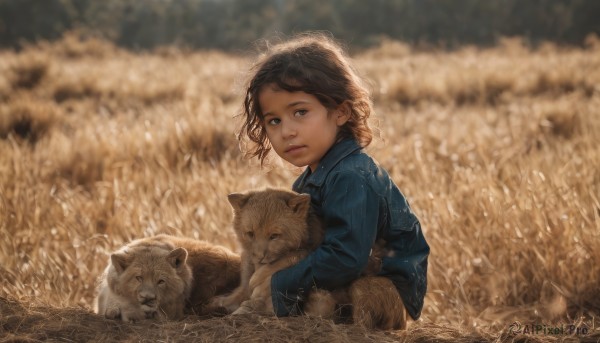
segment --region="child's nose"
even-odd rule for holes
[[[297,129],[295,124],[291,121],[284,121],[281,123],[282,127],[282,134],[284,138],[292,137],[296,135],[297,133]]]

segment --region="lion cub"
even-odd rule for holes
[[[236,193],[231,194],[227,197],[234,211],[233,227],[242,246],[241,263],[241,276],[240,285],[231,295],[215,298],[212,302],[212,306],[223,307],[229,312],[233,312],[237,314],[253,311],[267,311],[272,312],[272,303],[270,297],[270,277],[273,273],[296,263],[306,256],[321,243],[323,236],[322,226],[316,216],[308,216],[310,205],[310,196],[285,190],[269,189],[262,191],[252,191],[244,194]],[[265,266],[269,266],[268,270],[262,270],[263,275],[259,280],[253,277],[254,272]],[[243,302],[244,306],[240,307]]]
[[[207,301],[214,296],[229,292],[239,285],[240,265],[240,258],[228,249],[203,241],[166,235],[158,235],[133,241],[112,254],[108,265],[102,277],[94,311],[108,318],[132,322],[144,319],[179,319],[183,317],[184,311],[199,314],[208,314]]]
[[[235,314],[257,311],[273,312],[270,289],[271,277],[274,273],[297,263],[305,257],[321,243],[324,236],[324,226],[320,219],[310,210],[310,195],[279,189],[268,189],[261,191],[251,191],[244,194],[231,194],[228,198],[234,210],[234,228],[242,246],[242,272],[240,285],[230,296],[218,297],[213,300],[213,305],[222,306]],[[381,259],[385,252],[385,241],[379,240],[374,244],[367,268],[361,277],[353,282],[346,288],[330,292],[318,289],[311,292],[304,307],[305,312],[309,315],[334,318],[337,305],[352,304],[352,318],[355,323],[371,328],[394,329],[402,329],[406,327],[406,312],[402,301],[393,283],[388,278],[376,276],[380,269]]]

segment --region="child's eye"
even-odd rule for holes
[[[275,234],[271,234],[269,238],[271,240],[275,240],[279,238],[280,238],[281,235],[279,234],[273,233]]]
[[[252,239],[253,237],[254,239],[254,232],[252,231],[247,231],[246,234],[246,236]]]
[[[298,110],[294,112],[294,116],[298,117],[300,116],[304,116],[308,111],[303,109],[299,110]]]
[[[161,285],[165,284],[165,280],[161,279],[159,280],[158,280],[157,284],[160,285]]]
[[[277,125],[282,121],[278,118],[274,118],[267,120],[267,124],[272,126],[275,125]]]
[[[139,282],[142,282],[143,280],[142,276],[136,276],[136,280]]]

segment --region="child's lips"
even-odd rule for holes
[[[304,148],[306,147],[303,145],[292,145],[288,147],[287,147],[285,151],[285,153],[294,153],[298,152]]]

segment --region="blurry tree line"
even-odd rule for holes
[[[65,31],[76,29],[82,32],[98,34],[128,48],[147,49],[165,45],[176,45],[194,48],[246,49],[255,40],[278,33],[287,35],[308,30],[325,30],[355,46],[370,46],[384,37],[415,43],[451,47],[467,44],[491,45],[501,36],[521,36],[532,43],[546,40],[571,44],[581,44],[588,33],[600,34],[600,1],[594,0],[321,0],[0,0],[0,47],[17,47],[20,43],[44,39],[52,40],[61,37]]]

